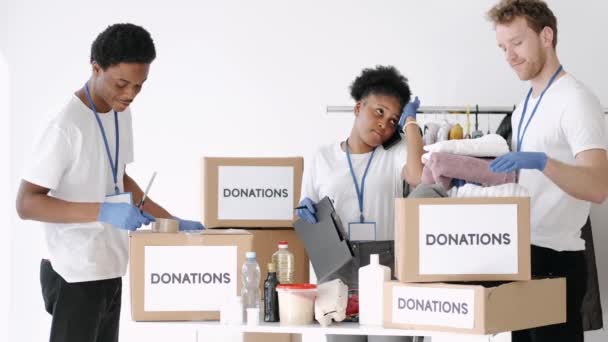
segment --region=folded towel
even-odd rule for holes
[[[451,140],[435,142],[435,144],[424,146],[424,150],[428,152],[443,152],[456,154],[475,157],[497,157],[509,152],[509,148],[505,139],[499,135],[495,134],[489,134],[477,139]]]
[[[493,173],[489,168],[491,160],[477,158],[441,152],[436,152],[431,154],[430,159],[425,163],[421,180],[423,184],[440,184],[446,189],[450,189],[453,178],[459,179],[484,186],[498,185],[508,183],[514,183],[516,180],[516,173]]]
[[[457,188],[455,187],[448,191],[449,196],[453,198],[489,197],[529,197],[529,193],[527,189],[516,183],[510,183],[501,185],[486,187],[479,186],[472,184],[467,184],[462,187]]]

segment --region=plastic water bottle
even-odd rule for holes
[[[272,261],[276,266],[277,270],[277,274],[278,280],[280,284],[290,284],[294,283],[294,269],[295,265],[294,260],[294,254],[288,250],[288,241],[279,241],[278,246],[278,250],[272,256]]]
[[[256,260],[256,252],[246,252],[246,260],[242,267],[242,285],[241,294],[243,302],[243,309],[254,308],[259,308],[261,299],[260,292],[260,268]]]

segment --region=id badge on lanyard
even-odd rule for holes
[[[101,120],[94,104],[91,98],[87,82],[85,84],[84,88],[86,97],[95,117],[100,129],[101,135],[103,139],[113,177],[114,185],[114,193],[105,196],[105,202],[112,203],[126,203],[133,204],[132,193],[128,192],[120,192],[118,185],[118,178],[117,180],[118,172],[119,148],[119,130],[117,112],[114,110],[114,116],[116,141],[115,148],[116,146],[115,157],[113,160],[110,150],[106,135]]]
[[[354,241],[365,241],[376,240],[376,223],[371,221],[366,221],[363,212],[363,203],[365,184],[366,177],[374,155],[376,150],[374,149],[369,159],[361,180],[361,187],[359,187],[353,168],[348,145],[348,138],[345,143],[345,149],[350,170],[352,178],[354,183],[358,201],[360,217],[359,222],[350,222],[348,225],[348,232],[349,240]]]

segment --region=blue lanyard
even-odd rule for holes
[[[521,151],[523,140],[526,133],[529,125],[536,112],[539,105],[544,95],[549,88],[552,84],[558,75],[563,69],[563,65],[562,67],[561,64],[557,71],[553,74],[548,83],[546,87],[542,92],[535,106],[532,111],[522,133],[521,129],[527,110],[528,102],[534,88],[530,88],[525,101],[521,117],[518,125],[517,144],[517,152]]]
[[[114,189],[116,194],[120,193],[118,186],[117,176],[118,170],[119,148],[119,129],[117,117],[117,113],[118,112],[114,111],[114,118],[116,134],[116,146],[115,160],[113,160],[111,155],[109,146],[105,132],[101,120],[93,102],[90,95],[88,85],[89,84],[85,83],[85,94],[91,108],[94,114],[100,129],[102,137],[104,142],[110,165],[112,172],[114,183]]]
[[[364,222],[363,207],[363,203],[364,189],[366,177],[374,155],[376,149],[374,148],[371,155],[369,159],[363,175],[360,189],[353,168],[349,150],[348,143],[348,138],[345,143],[345,150],[347,157],[351,175],[354,183],[356,192],[357,194],[360,213],[360,222],[362,223]]]

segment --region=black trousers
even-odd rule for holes
[[[536,246],[532,246],[531,251],[532,273],[533,277],[566,277],[567,307],[567,319],[566,323],[512,332],[512,342],[558,342],[562,341],[573,342],[580,342],[584,341],[584,337],[581,308],[586,289],[587,281],[587,272],[584,251],[568,252],[570,251],[560,252],[546,248]]]
[[[51,264],[48,260],[42,259],[40,267],[40,280],[45,307],[47,312],[52,315],[52,322],[50,336],[50,342],[114,342],[118,341],[121,300],[122,282],[121,278],[86,282],[68,283],[53,269]]]

